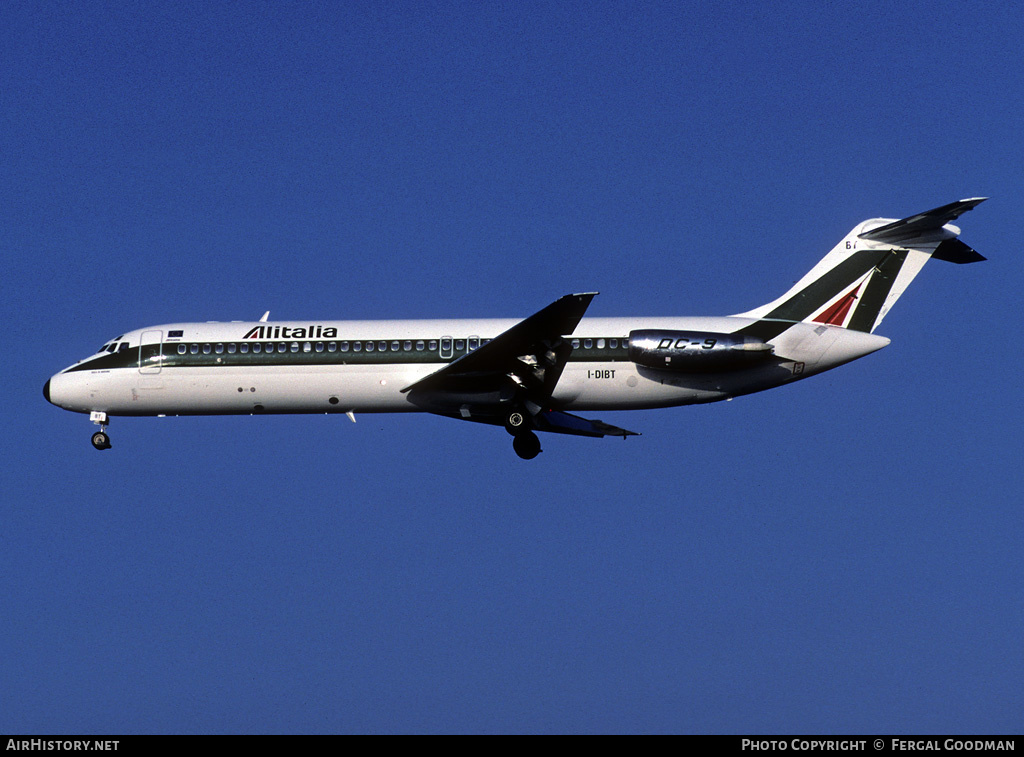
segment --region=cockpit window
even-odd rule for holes
[[[109,353],[113,353],[117,347],[117,343],[123,339],[124,335],[120,335],[109,342],[105,343],[97,350],[97,354],[105,352]],[[127,349],[127,344],[121,346],[121,349]]]
[[[128,342],[122,342],[119,346],[118,351],[121,352],[126,351],[130,348]]]

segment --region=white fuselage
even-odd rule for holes
[[[514,319],[446,320],[190,323],[168,324],[130,332],[114,341],[115,351],[99,353],[56,374],[47,383],[46,396],[53,404],[78,412],[101,412],[111,415],[158,415],[382,412],[420,411],[402,390],[519,323]],[[717,373],[658,370],[634,364],[625,353],[629,332],[644,329],[732,333],[754,322],[740,317],[700,318],[584,318],[571,337],[574,349],[552,396],[552,405],[566,411],[637,409],[710,402],[759,391],[827,370],[885,347],[890,340],[872,334],[810,323],[796,323],[772,340],[774,360],[757,366]]]

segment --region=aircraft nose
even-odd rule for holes
[[[62,371],[51,376],[45,383],[43,387],[43,396],[50,403],[63,409],[78,412],[90,412],[93,408],[95,392],[89,381],[78,372],[72,372]]]

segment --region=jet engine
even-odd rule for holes
[[[663,330],[636,330],[629,333],[628,357],[632,362],[645,367],[682,372],[710,372],[734,370],[750,366],[770,358],[773,353],[773,346],[753,337],[710,332]]]

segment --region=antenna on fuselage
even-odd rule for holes
[[[267,322],[270,312],[271,311],[266,311],[263,315],[259,320],[259,322]]]

